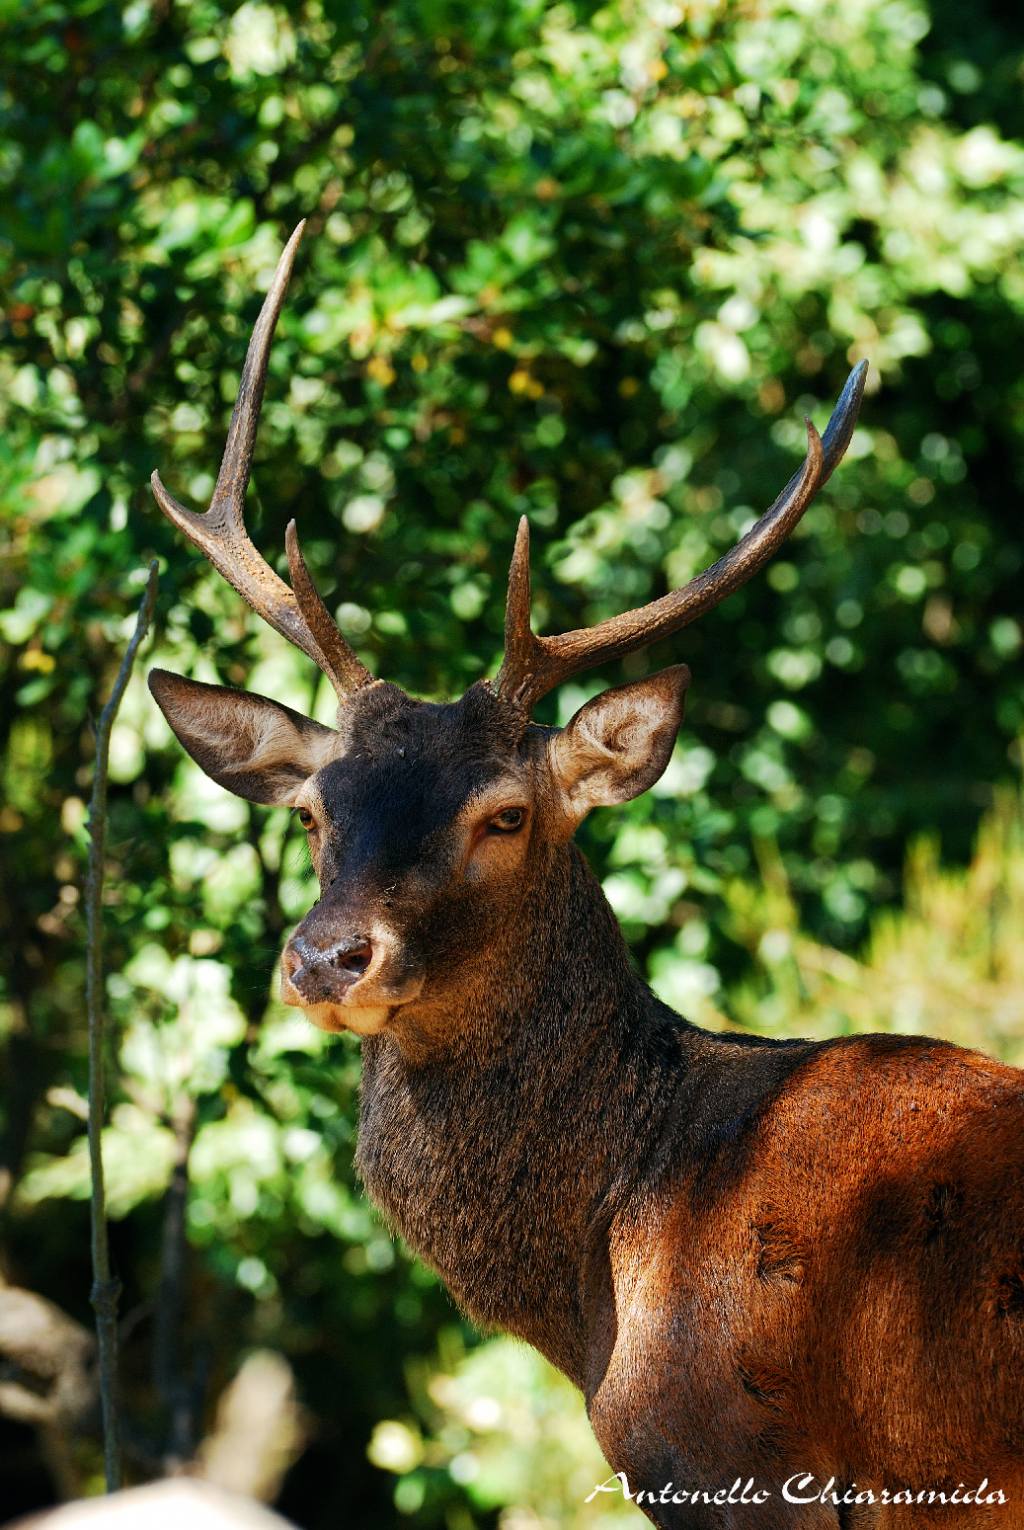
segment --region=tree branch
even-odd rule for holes
[[[106,1488],[109,1493],[121,1487],[121,1457],[117,1400],[117,1310],[121,1284],[111,1273],[107,1226],[101,1136],[105,1113],[103,964],[102,957],[102,903],[110,738],[113,724],[131,673],[136,654],[151,624],[159,581],[155,560],[151,565],[134,632],[120,666],[110,698],[101,712],[97,729],[94,780],[89,812],[89,854],[85,893],[86,935],[86,992],[89,1048],[89,1111],[88,1134],[91,1171],[91,1234],[93,1285],[90,1298],[96,1317],[103,1424]]]

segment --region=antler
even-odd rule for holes
[[[534,635],[530,623],[529,527],[525,516],[520,520],[509,577],[505,627],[505,654],[495,686],[498,695],[528,714],[543,695],[574,674],[631,653],[677,631],[698,618],[747,581],[777,551],[844,454],[852,436],[864,390],[867,362],[862,362],[850,373],[822,439],[808,418],[808,448],[805,461],[767,511],[727,554],[683,587],[637,609],[603,621],[596,626],[547,637]]]
[[[300,551],[293,521],[288,526],[286,542],[293,589],[266,563],[248,536],[244,521],[244,507],[265,383],[271,343],[305,225],[302,221],[294,231],[281,256],[273,280],[252,333],[213,496],[206,513],[196,513],[180,505],[166,489],[155,471],[150,480],[159,508],[203,553],[259,616],[309,656],[329,678],[340,699],[374,679],[341,634],[315,588]]]

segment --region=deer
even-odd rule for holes
[[[1021,1072],[981,1054],[928,1038],[881,1033],[817,1041],[704,1030],[667,1008],[644,982],[574,833],[588,812],[633,800],[662,776],[681,725],[690,672],[683,663],[599,692],[560,729],[533,721],[537,701],[569,678],[676,634],[750,579],[780,547],[848,449],[861,404],[867,363],[854,367],[822,436],[808,419],[805,461],[769,508],[725,555],[683,587],[591,627],[541,637],[532,630],[528,521],[520,520],[508,580],[503,663],[456,700],[422,700],[373,675],[345,638],[317,590],[289,522],[286,583],[258,553],[245,528],[245,502],[271,343],[303,230],[301,223],[285,247],[250,340],[215,489],[205,512],[188,510],[152,475],[157,505],[262,619],[317,664],[337,693],[336,725],[326,726],[273,699],[153,669],[149,688],[182,747],[217,784],[251,802],[292,809],[305,829],[320,896],[287,939],[281,958],[281,996],[323,1030],[362,1038],[357,1174],[386,1221],[437,1274],[472,1321],[531,1344],[578,1387],[613,1477],[594,1490],[623,1492],[662,1530],[1024,1525],[1024,1091]]]

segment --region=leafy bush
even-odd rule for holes
[[[895,905],[905,842],[929,830],[955,866],[1019,752],[1024,401],[1019,360],[1024,171],[1018,30],[983,8],[898,0],[730,6],[723,0],[457,7],[443,0],[392,3],[46,0],[0,7],[0,511],[6,542],[0,585],[4,974],[1,1208],[4,1273],[88,1319],[80,889],[93,717],[106,693],[148,557],[163,564],[157,662],[330,709],[305,662],[264,631],[154,510],[145,484],[155,464],[180,498],[208,496],[249,328],[285,234],[304,215],[310,227],[272,361],[251,510],[256,537],[273,560],[293,512],[327,599],[368,664],[421,695],[449,694],[496,667],[505,570],[517,515],[534,523],[538,625],[546,631],[594,620],[681,582],[728,547],[797,464],[806,410],[821,422],[852,360],[873,362],[864,422],[845,465],[769,574],[629,674],[680,657],[694,668],[693,707],[670,772],[652,795],[588,825],[584,837],[645,970],[690,1012],[805,1028],[796,999],[837,1026],[874,1023],[893,973],[935,937],[935,903],[889,948],[875,911]],[[302,851],[283,819],[229,800],[182,759],[137,680],[113,739],[107,954],[120,1075],[108,1131],[132,1414],[157,1453],[166,1445],[175,1389],[202,1399],[198,1428],[248,1348],[287,1353],[314,1430],[281,1501],[305,1526],[379,1523],[391,1513],[392,1477],[364,1456],[379,1421],[406,1419],[443,1346],[475,1343],[432,1280],[390,1243],[351,1181],[358,1052],[318,1038],[269,999],[277,944],[312,896]],[[1017,1052],[1002,1015],[1013,940],[987,949],[1005,968],[983,977],[984,927],[970,925],[944,988],[935,974],[899,1018]],[[189,1262],[181,1319],[153,1311],[171,1163],[187,1153]],[[413,1517],[422,1524],[487,1525],[497,1512],[438,1458]],[[147,1357],[155,1321],[176,1357],[176,1374],[156,1378]],[[8,1487],[11,1512],[46,1492],[28,1468]],[[922,852],[915,899],[945,897]],[[79,1485],[95,1480],[99,1457],[87,1445],[74,1465]],[[568,686],[547,715],[565,715],[586,693]],[[873,927],[870,957],[847,956]],[[869,993],[841,976],[870,970]]]

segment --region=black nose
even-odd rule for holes
[[[372,942],[365,935],[353,935],[325,948],[313,944],[304,937],[297,935],[289,944],[286,953],[286,963],[291,984],[302,997],[312,1002],[327,1002],[341,996],[369,967],[373,954]]]

